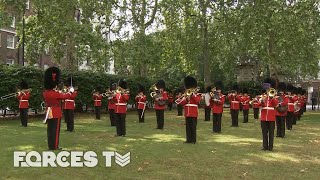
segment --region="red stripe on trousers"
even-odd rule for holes
[[[55,149],[59,148],[58,147],[59,140],[59,136],[60,122],[60,118],[58,118],[57,122],[58,120],[58,123],[56,129],[56,136]]]

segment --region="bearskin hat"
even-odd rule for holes
[[[139,84],[138,85],[138,91],[139,93],[142,92],[144,93],[145,91],[145,87],[143,85]]]
[[[275,79],[270,78],[266,78],[263,83],[263,87],[264,89],[275,88],[276,83]]]
[[[52,67],[48,68],[45,72],[44,79],[45,77],[44,81],[44,85],[45,89],[54,89],[60,82],[60,75],[61,77],[60,69],[56,67]]]
[[[125,79],[120,79],[118,83],[119,87],[124,88],[122,89],[127,89],[127,83]]]
[[[248,94],[248,89],[247,88],[243,88],[242,93],[247,94]]]
[[[223,82],[221,81],[216,81],[215,84],[214,84],[217,90],[222,90],[223,88]]]
[[[295,87],[291,84],[287,84],[287,92],[293,92],[294,88]]]
[[[277,91],[286,91],[287,90],[287,86],[285,82],[280,82],[278,85],[277,89],[279,90]]]
[[[163,80],[158,80],[156,84],[156,86],[158,89],[162,89],[160,88],[165,89],[165,81]]]
[[[26,81],[22,80],[20,83],[20,88],[23,89],[28,89],[28,83]]]
[[[185,77],[184,81],[184,85],[186,89],[192,88],[196,88],[197,86],[197,81],[194,77],[190,76],[186,76],[188,77]]]
[[[210,86],[209,85],[206,89],[206,92],[211,92],[212,87]]]
[[[103,91],[102,88],[103,90],[102,86],[98,86],[95,88],[95,92],[103,93],[101,92]]]
[[[179,88],[175,90],[175,94],[182,93],[183,93],[184,89],[184,87],[179,87]]]
[[[239,87],[238,84],[234,84],[232,87],[232,90],[234,90],[238,92],[239,91]]]
[[[118,83],[110,83],[110,88],[109,88],[112,92],[112,90],[116,90],[117,84]]]

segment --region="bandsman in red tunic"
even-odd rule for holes
[[[30,91],[28,87],[28,83],[25,81],[23,79],[20,83],[20,85],[21,91],[19,91],[16,97],[19,101],[19,105],[20,113],[21,124],[23,127],[27,127],[28,121],[28,113],[29,105]]]
[[[245,88],[243,90],[243,95],[241,97],[241,101],[243,112],[243,123],[248,123],[249,115],[250,103],[249,105],[250,100],[250,96],[248,94],[248,90],[249,89]]]
[[[291,84],[289,84],[287,85],[286,98],[288,98],[288,109],[286,119],[286,126],[287,130],[292,130],[292,126],[293,122],[294,114],[295,105],[294,104],[296,100],[296,99],[293,95],[292,93],[294,89],[294,86]]]
[[[113,91],[114,93],[117,87],[117,83],[114,83],[110,85],[110,91],[112,94],[111,93],[108,97],[108,109],[110,121],[111,126],[116,126],[115,114],[115,110],[116,106],[115,103],[117,103],[113,100]]]
[[[135,100],[137,104],[139,123],[144,123],[144,114],[146,106],[147,100],[147,98],[145,94],[145,90],[144,86],[140,85],[139,84],[138,94],[135,98]]]
[[[272,97],[270,92],[271,88],[275,87],[275,80],[271,79],[272,78],[267,78],[264,82],[264,87],[266,90],[266,95],[262,95],[262,97],[260,101],[260,106],[262,107],[261,112],[261,125],[263,140],[263,146],[262,150],[266,150],[273,151],[274,133],[276,116],[276,112],[275,108],[278,104],[278,102],[277,98],[273,97]]]
[[[190,76],[187,76],[184,80],[184,84],[186,91],[184,95],[185,96],[181,98],[176,102],[184,106],[184,111],[185,111],[184,115],[186,119],[186,139],[185,143],[191,143],[195,144],[196,142],[196,131],[198,112],[198,105],[201,99],[201,94],[194,92],[188,95],[187,91],[190,90],[197,88],[197,83],[196,79]]]
[[[177,116],[183,116],[183,106],[179,104],[177,104]],[[175,98],[175,100],[178,100],[182,95],[182,90],[183,92],[182,88],[178,88],[176,91],[176,95],[177,94]]]
[[[168,95],[168,106],[170,112],[172,109],[173,104],[174,100],[174,95],[173,95],[171,90],[167,91],[169,92]]]
[[[116,128],[117,133],[116,136],[126,136],[126,119],[127,107],[127,103],[130,97],[129,91],[127,89],[127,83],[125,80],[121,79],[120,81],[119,79],[118,86],[116,92],[117,93],[113,96],[113,100],[117,103],[114,104],[116,105],[115,110]]]
[[[293,95],[292,96],[292,100],[294,104],[294,109],[293,118],[292,125],[296,125],[297,120],[299,113],[300,109],[299,100],[298,91],[300,90],[296,87],[295,86],[293,92],[292,90]]]
[[[158,80],[156,84],[157,91],[156,94],[158,95],[154,96],[155,106],[156,115],[157,123],[157,128],[155,129],[159,129],[163,130],[164,126],[164,111],[166,108],[166,101],[168,100],[168,96],[166,91],[165,90],[165,81],[163,80]]]
[[[233,88],[232,93],[231,91],[228,95],[228,99],[230,103],[230,110],[232,121],[232,127],[238,127],[238,119],[240,106],[241,96],[237,94],[238,88],[239,90],[238,85],[234,85]]]
[[[259,94],[259,92],[258,92],[255,97],[255,98],[252,99],[252,106],[254,115],[254,119],[259,119],[259,108],[260,110],[259,101],[261,96]],[[257,91],[259,91],[258,89]]]
[[[60,77],[60,70],[56,67],[49,67],[45,72],[45,77],[44,86],[46,90],[43,92],[43,96],[46,104],[46,116],[44,122],[45,123],[47,123],[47,138],[48,146],[50,150],[54,150],[61,149],[59,146],[59,139],[61,120],[62,115],[61,102],[63,100],[70,98],[72,93],[63,93],[57,90],[56,90],[58,83],[59,85]]]
[[[279,137],[284,138],[285,136],[285,124],[287,113],[288,103],[289,99],[287,98],[285,94],[286,88],[286,83],[282,82],[281,81],[278,85],[277,90],[278,90],[277,101],[278,99],[278,104],[276,108],[276,119],[277,129],[277,133],[276,137]]]
[[[217,133],[221,133],[221,128],[222,116],[225,99],[225,95],[222,94],[223,83],[220,81],[216,81],[218,82],[215,82],[215,90],[213,93],[213,97],[212,95],[210,104],[212,104],[213,120],[213,132]]]
[[[101,87],[97,87],[94,91],[92,95],[93,101],[94,99],[94,104],[95,110],[96,120],[100,120],[101,115],[101,111],[102,99],[103,98],[101,94],[101,89],[102,89]]]
[[[213,87],[209,86],[206,88],[206,92],[204,96],[205,104],[204,108],[205,110],[205,116],[204,121],[210,121],[211,111],[212,105],[211,98],[212,88]]]
[[[67,87],[66,91],[71,93],[71,94],[70,98],[64,100],[63,108],[63,112],[65,120],[67,124],[67,130],[65,131],[73,132],[74,130],[74,118],[75,100],[76,96],[77,98],[78,92],[74,89],[73,84],[73,80],[70,76],[67,81],[66,83]]]

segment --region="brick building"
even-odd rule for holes
[[[29,65],[27,59],[23,57],[23,52],[22,47],[17,47],[17,43],[18,44],[20,40],[17,36],[16,30],[16,26],[17,22],[22,21],[22,18],[18,18],[14,17],[13,18],[12,24],[8,27],[0,27],[0,63],[3,63],[9,65],[17,64],[22,65]],[[48,50],[42,54],[39,58],[36,64],[32,65],[43,69],[45,69],[55,64],[52,61],[50,56],[50,52]],[[26,5],[25,13],[25,17],[27,17],[33,15],[32,6],[31,0],[30,2],[29,0]]]

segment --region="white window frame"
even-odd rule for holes
[[[8,33],[7,38],[7,48],[10,49],[15,49],[15,36],[13,35],[9,35]],[[12,46],[9,46],[8,39],[10,37],[12,37]]]
[[[30,8],[30,0],[28,0],[26,3],[26,10],[29,10]]]
[[[14,63],[14,59],[7,59],[6,62],[7,65],[13,65]],[[9,62],[10,60],[10,64]]]
[[[13,16],[12,23],[10,26],[10,27],[15,28],[16,26],[16,18],[14,17]]]

